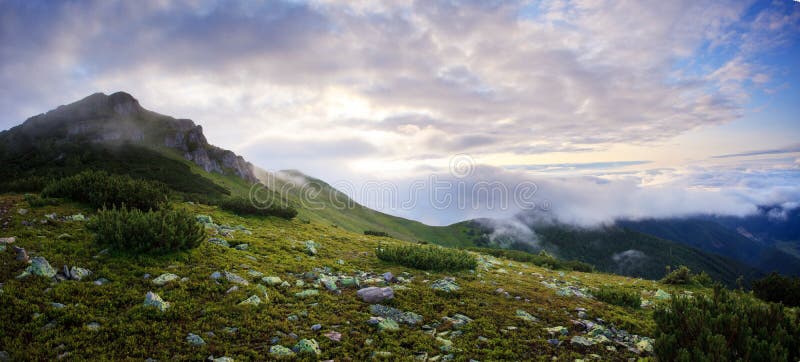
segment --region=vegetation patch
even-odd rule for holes
[[[134,208],[142,210],[159,209],[167,200],[168,188],[162,183],[153,181],[134,179],[129,176],[109,174],[103,171],[85,171],[78,174],[52,182],[46,186],[42,192],[42,197],[62,197],[86,203],[95,208],[119,206],[125,205],[130,208]]]
[[[567,261],[558,259],[549,254],[544,251],[540,251],[537,255],[524,251],[509,249],[481,248],[468,248],[470,250],[494,256],[522,262],[530,263],[535,265],[557,270],[570,270],[584,272],[594,272],[594,267],[590,264],[575,260],[571,260]]]
[[[383,231],[368,230],[364,230],[364,235],[382,237],[387,237],[390,235],[389,234]]]
[[[663,283],[677,285],[689,285],[710,286],[714,282],[709,275],[702,271],[698,274],[693,274],[689,268],[685,266],[679,266],[678,268],[668,273],[661,281]]]
[[[621,289],[608,287],[602,287],[597,290],[592,292],[596,299],[606,303],[634,309],[640,308],[641,304],[641,298],[639,293],[626,291]]]
[[[755,281],[752,286],[754,295],[760,299],[771,302],[780,303],[788,306],[795,307],[800,306],[800,277],[788,277],[773,273],[768,276],[760,280]]]
[[[730,292],[717,285],[711,297],[700,296],[692,298],[679,296],[672,298],[670,303],[659,307],[654,313],[656,325],[656,335],[655,354],[658,359],[664,361],[794,361],[800,359],[800,323],[796,314],[786,312],[783,306],[778,304],[765,304],[739,292]]]
[[[271,216],[279,217],[289,220],[293,218],[297,215],[297,210],[278,199],[272,199],[273,202],[263,205],[255,205],[254,203],[247,199],[239,197],[232,197],[230,198],[224,198],[218,202],[218,206],[225,210],[232,212],[238,215]]]
[[[425,270],[444,271],[453,271],[469,269],[474,269],[477,265],[477,260],[474,255],[462,250],[452,249],[435,246],[400,245],[394,246],[379,245],[376,251],[377,257],[381,260],[396,263],[408,267]]]
[[[197,246],[205,239],[205,232],[200,224],[195,221],[195,217],[187,211],[182,209],[163,209],[155,211],[143,211],[135,209],[128,209],[123,206],[119,208],[105,209],[100,210],[96,217],[92,218],[88,226],[95,234],[95,240],[100,244],[107,245],[122,251],[138,253],[161,253],[189,249]]]

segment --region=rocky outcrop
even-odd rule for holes
[[[140,143],[151,146],[172,148],[181,153],[184,158],[193,162],[208,172],[232,174],[252,182],[256,181],[253,165],[231,151],[219,148],[208,143],[201,126],[188,119],[177,119],[144,109],[134,97],[124,92],[119,92],[109,95],[96,93],[76,102],[30,118],[21,125],[9,131],[21,133],[12,139],[22,144],[38,138],[49,138],[66,142],[81,141],[108,143],[120,143],[125,142]]]

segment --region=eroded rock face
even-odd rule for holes
[[[19,142],[28,142],[28,137],[47,137],[54,134],[66,135],[68,139],[77,139],[100,143],[119,142],[143,143],[148,145],[165,146],[180,151],[186,159],[192,161],[208,172],[230,173],[252,182],[257,181],[251,164],[231,151],[219,148],[208,143],[201,126],[188,119],[177,119],[150,111],[142,107],[134,97],[124,92],[118,92],[110,95],[96,93],[76,102],[30,118],[16,132],[22,133]]]

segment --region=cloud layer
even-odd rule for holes
[[[484,180],[530,179],[552,194],[553,211],[581,222],[600,222],[614,215],[662,215],[726,209],[730,213],[747,212],[754,202],[739,203],[740,199],[795,195],[783,185],[797,178],[797,162],[776,161],[769,167],[695,165],[683,159],[663,170],[663,162],[647,155],[618,153],[612,159],[591,156],[623,146],[645,148],[661,144],[661,158],[671,157],[668,143],[680,134],[733,122],[744,115],[754,95],[780,92],[787,69],[764,58],[795,43],[800,33],[800,5],[789,1],[764,2],[679,0],[656,2],[628,1],[367,1],[86,1],[64,2],[0,0],[0,128],[8,128],[33,115],[98,91],[128,90],[149,109],[202,123],[211,142],[234,150],[266,169],[296,168],[328,180],[347,179],[356,183],[371,179],[400,177],[406,185],[422,171],[442,171],[453,154],[469,153],[495,169],[511,165],[534,174],[486,174]],[[424,209],[395,212],[440,223],[454,221],[452,216],[433,216]],[[768,145],[750,145],[743,149],[710,154],[735,154],[727,159],[771,154],[742,153]],[[543,173],[572,172],[586,177],[543,177]],[[530,156],[553,155],[547,162],[530,162]],[[583,154],[589,161],[561,160]],[[742,196],[743,183],[755,195]]]

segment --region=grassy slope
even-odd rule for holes
[[[632,310],[583,299],[556,296],[553,290],[544,287],[533,273],[541,273],[546,280],[557,279],[591,287],[612,285],[649,295],[659,287],[674,293],[684,290],[652,282],[605,274],[564,273],[519,263],[502,262],[487,272],[431,273],[390,265],[376,259],[373,251],[379,241],[398,244],[399,240],[364,236],[324,224],[276,219],[243,218],[205,206],[180,204],[196,213],[211,214],[218,223],[242,224],[251,229],[254,235],[235,234],[234,241],[249,243],[249,251],[240,251],[207,243],[192,251],[158,257],[139,257],[115,253],[95,257],[103,247],[94,244],[83,222],[59,222],[53,225],[21,226],[21,220],[40,220],[47,213],[92,215],[91,210],[72,203],[31,209],[16,195],[2,195],[0,203],[12,203],[10,228],[1,230],[2,236],[17,235],[16,245],[24,247],[33,255],[45,256],[56,269],[66,264],[86,267],[94,272],[90,280],[103,277],[112,281],[100,287],[88,281],[52,283],[39,277],[19,281],[14,278],[23,269],[9,250],[0,254],[0,279],[4,283],[0,297],[0,347],[19,359],[52,360],[64,352],[77,359],[126,359],[141,360],[150,357],[162,360],[193,359],[225,355],[241,360],[266,360],[269,340],[280,331],[318,340],[322,349],[322,359],[365,360],[375,351],[392,351],[396,357],[410,358],[410,351],[426,351],[432,356],[440,353],[435,339],[416,327],[403,326],[400,331],[377,334],[365,322],[370,316],[367,304],[360,301],[350,289],[339,295],[322,290],[319,297],[304,300],[293,297],[301,288],[269,287],[269,301],[256,308],[237,307],[236,303],[257,292],[252,285],[226,295],[231,283],[209,280],[210,273],[227,269],[244,276],[246,267],[293,282],[299,274],[321,266],[352,275],[359,271],[411,273],[414,277],[407,290],[398,290],[391,306],[421,314],[426,324],[458,312],[474,318],[462,337],[452,339],[456,347],[465,350],[456,357],[484,360],[512,359],[571,360],[593,352],[613,361],[633,356],[629,351],[606,352],[601,345],[582,352],[566,345],[556,349],[548,345],[543,327],[561,325],[569,327],[576,307],[586,307],[589,313],[639,334],[651,335],[653,326],[648,309]],[[425,281],[454,275],[464,290],[454,296],[433,293]],[[145,292],[152,290],[174,305],[164,314],[142,307]],[[167,271],[190,279],[158,287],[141,276],[146,273],[156,276]],[[310,238],[321,244],[319,256],[311,257],[303,253],[302,242]],[[523,309],[541,318],[543,322],[531,323],[514,318],[515,309]],[[194,348],[184,340],[188,332],[205,337],[207,345]],[[321,334],[334,329],[344,334],[341,342],[330,341]],[[493,292],[498,286],[524,300],[506,298]],[[308,311],[308,315],[295,322],[287,321],[287,315]],[[99,331],[91,331],[84,326],[92,321],[101,324]],[[237,335],[226,334],[224,327],[239,327]],[[320,332],[312,332],[309,327],[317,322],[324,326]],[[51,307],[52,301],[67,305],[62,310]],[[295,342],[284,336],[280,343],[290,346]],[[27,215],[18,215],[18,207],[30,209]],[[485,336],[490,342],[476,343],[477,336]],[[64,232],[72,236],[67,240],[56,237]],[[506,331],[507,325],[520,327],[515,331]],[[205,336],[211,330],[216,337]]]

